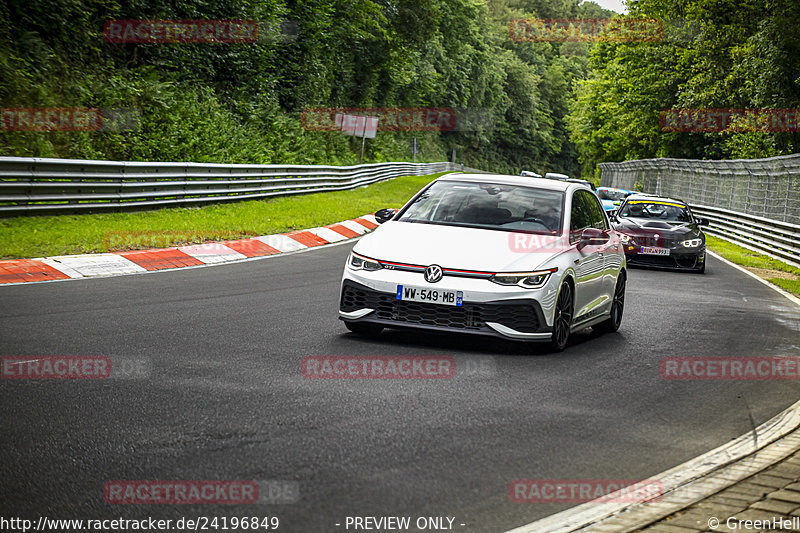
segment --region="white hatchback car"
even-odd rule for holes
[[[557,352],[565,349],[571,332],[590,326],[611,333],[619,328],[623,314],[626,282],[625,256],[617,234],[611,228],[598,197],[583,185],[547,179],[485,174],[448,174],[431,182],[399,210],[385,209],[375,214],[380,226],[356,244],[346,263],[342,280],[339,317],[352,332],[369,335],[379,334],[385,327],[414,328],[488,335],[520,340],[547,341]]]

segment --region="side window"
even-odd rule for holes
[[[582,230],[593,225],[592,224],[590,210],[582,191],[579,190],[574,193],[573,197],[571,213],[571,227],[570,225],[571,240],[576,239]]]
[[[606,217],[603,209],[599,201],[590,193],[581,191],[583,197],[589,207],[592,223],[592,227],[602,230],[608,229]]]

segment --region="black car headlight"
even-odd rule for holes
[[[348,267],[353,270],[357,270],[376,271],[382,269],[383,267],[380,262],[370,258],[358,254],[354,252],[351,252],[348,262]]]
[[[502,285],[511,286],[515,285],[527,289],[533,289],[540,288],[546,284],[552,273],[556,272],[558,268],[538,271],[505,273],[496,273],[489,279],[493,282]]]
[[[702,239],[698,238],[694,238],[696,239],[692,239],[681,241],[681,245],[688,248],[695,248],[701,246],[702,242]]]

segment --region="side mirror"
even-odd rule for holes
[[[577,249],[580,250],[589,246],[597,246],[602,245],[609,241],[609,236],[600,229],[592,228],[585,228],[582,232],[579,241],[577,245]]]
[[[695,221],[698,226],[709,226],[710,224],[709,220],[701,217],[695,217]]]
[[[374,214],[376,220],[379,224],[383,224],[383,223],[392,219],[398,210],[390,208],[386,208],[378,211]]]

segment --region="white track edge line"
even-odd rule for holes
[[[747,446],[754,441],[754,432],[747,433],[710,451],[654,476],[648,476],[648,479],[658,479],[663,483],[663,495],[668,494],[710,475],[717,470],[759,451],[800,427],[800,400],[788,408],[756,428],[758,446]],[[647,502],[623,503],[599,503],[591,501],[510,530],[506,533],[531,533],[535,532],[564,533],[575,531],[609,518],[635,506],[639,506]],[[680,511],[686,505],[672,512]],[[738,483],[734,480],[731,485]]]
[[[749,451],[745,449],[730,455],[730,450],[735,447],[742,447],[743,443],[753,439],[754,432],[749,432],[719,447],[650,478],[663,480],[667,476],[674,476],[676,480],[664,485],[664,493],[672,492],[687,484],[712,474],[715,470],[739,460],[760,450],[800,427],[800,400],[788,408],[758,427],[755,432],[761,445]],[[508,531],[507,533],[531,533],[541,531],[566,533],[582,528],[620,513],[642,503],[602,504],[588,502]],[[800,299],[742,267],[708,250],[710,255],[739,270],[786,297],[794,303],[800,306]],[[721,463],[705,462],[709,459],[719,455],[728,457]],[[782,429],[788,424],[783,420],[788,418],[789,429]],[[570,520],[579,520],[580,523],[570,524]],[[687,469],[693,473],[681,476]],[[585,514],[583,520],[577,517]],[[699,467],[694,465],[699,462]]]
[[[742,266],[730,261],[716,253],[709,250],[706,252],[726,264],[739,270],[763,284],[771,288],[784,296],[796,304],[800,306],[800,299],[778,286],[771,283],[748,270]]]

